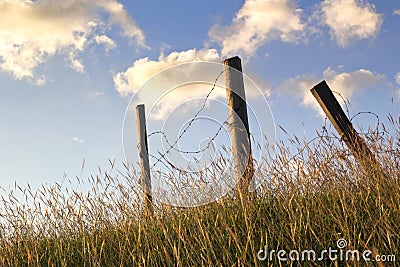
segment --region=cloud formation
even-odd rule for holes
[[[136,60],[131,67],[129,67],[126,71],[117,73],[114,77],[114,84],[117,91],[123,96],[125,96],[131,93],[135,93],[150,77],[172,66],[184,63],[196,61],[205,61],[220,62],[220,56],[216,49],[200,50],[192,49],[187,51],[173,52],[166,56],[162,52],[157,61],[151,60],[147,57]]]
[[[395,76],[396,83],[400,86],[400,72],[398,72]],[[400,89],[398,89],[396,93],[399,100],[400,100]]]
[[[393,11],[393,14],[396,15],[400,15],[400,9],[397,9]]]
[[[73,141],[77,143],[78,143],[82,144],[84,141],[84,140],[78,137],[73,137],[72,140]]]
[[[330,28],[330,34],[340,47],[346,47],[351,41],[372,38],[376,37],[378,34],[383,20],[381,15],[375,11],[375,7],[367,2],[359,0],[325,0],[320,5],[320,13],[321,22]]]
[[[272,40],[280,40],[286,42],[294,42],[298,41],[305,26],[301,21],[301,10],[297,8],[292,0],[246,0],[242,8],[236,14],[230,26],[226,26],[214,25],[209,32],[209,36],[212,42],[218,43],[222,48],[221,54],[225,57],[233,56],[239,53],[242,56],[250,56],[254,54],[259,47]]]
[[[304,106],[311,107],[318,111],[321,116],[325,116],[322,110],[317,102],[309,91],[314,86],[322,80],[326,80],[330,88],[341,95],[345,99],[350,101],[352,96],[357,92],[363,89],[372,87],[372,86],[376,85],[384,80],[384,75],[374,73],[368,70],[362,69],[352,72],[338,72],[328,67],[327,69],[323,71],[322,77],[323,78],[309,75],[304,75],[293,78],[286,81],[278,88],[278,91],[284,91],[301,98],[301,104]],[[336,96],[339,102],[344,103],[340,96]]]
[[[116,47],[116,42],[107,36],[105,35],[95,36],[95,40],[97,44],[101,44],[105,46],[106,51],[108,51]]]
[[[400,84],[400,72],[398,72],[395,76],[396,81],[399,86]]]
[[[34,1],[26,0],[0,0],[0,68],[12,75],[17,79],[27,79],[34,82],[34,70],[48,58],[58,53],[64,54],[69,61],[72,68],[82,73],[84,67],[78,56],[85,48],[88,41],[93,38],[94,29],[99,29],[106,24],[103,17],[108,15],[108,23],[120,26],[125,36],[135,39],[138,46],[144,46],[144,35],[135,22],[129,16],[123,6],[116,0],[73,0],[65,1],[43,0]],[[106,40],[104,36],[99,36],[95,42],[107,43],[108,47],[112,47],[111,40]]]

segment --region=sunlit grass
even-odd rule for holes
[[[278,263],[275,257],[272,262],[257,260],[257,254],[260,249],[275,250],[310,250],[321,251],[329,247],[336,248],[336,242],[340,237],[347,240],[349,249],[370,250],[375,254],[395,254],[400,261],[400,131],[399,122],[389,118],[391,122],[390,130],[383,127],[378,135],[372,131],[366,137],[380,164],[366,170],[357,164],[344,145],[335,138],[328,137],[324,132],[310,143],[303,143],[294,137],[289,147],[282,144],[276,148],[276,153],[259,162],[255,175],[267,181],[258,190],[256,199],[240,201],[230,194],[217,202],[193,208],[173,208],[166,205],[156,204],[153,220],[142,215],[141,196],[136,183],[137,174],[124,175],[115,170],[91,177],[85,182],[78,177],[77,184],[85,184],[86,190],[69,190],[57,184],[34,191],[29,188],[21,188],[17,185],[0,203],[0,266],[257,266]],[[293,265],[336,266],[337,264],[326,259],[322,261],[298,262]],[[368,263],[361,261],[346,264],[363,266]],[[294,145],[298,151],[291,152]],[[379,172],[381,167],[387,173]],[[285,266],[291,262],[281,262]]]

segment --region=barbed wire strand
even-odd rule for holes
[[[381,125],[380,124],[380,120],[379,117],[376,113],[369,111],[362,111],[355,114],[355,115],[351,117],[350,122],[352,122],[352,120],[358,116],[363,114],[367,114],[375,116],[377,120],[377,126]]]
[[[208,145],[204,148],[200,150],[196,151],[186,151],[175,148],[175,147],[191,126],[198,117],[201,112],[206,108],[207,102],[211,94],[215,89],[218,81],[224,72],[223,69],[218,75],[215,80],[212,87],[208,93],[205,98],[202,106],[196,113],[192,118],[186,125],[181,133],[175,141],[171,144],[168,139],[166,134],[162,131],[156,131],[151,133],[147,136],[148,138],[154,135],[159,134],[163,135],[166,140],[169,147],[165,152],[161,153],[159,151],[160,157],[155,157],[154,155],[150,155],[157,160],[152,164],[152,168],[156,166],[160,162],[164,161],[165,159],[167,163],[166,155],[172,151],[170,150],[175,150],[181,153],[190,154],[197,154],[203,152],[211,146],[211,142],[214,141],[221,131],[224,125],[229,119],[230,117],[223,123],[220,126],[213,138],[209,140]],[[176,167],[169,163],[174,169],[178,169]],[[166,166],[164,162],[162,164]]]
[[[338,95],[342,100],[344,104],[346,112],[348,117],[350,117],[349,107],[350,105],[350,101],[349,101],[342,96],[342,94],[336,91],[332,90],[332,92]]]
[[[224,127],[228,122],[231,115],[223,122],[217,130],[215,134],[209,140],[207,144],[204,148],[194,151],[183,150],[175,147],[195,121],[203,110],[205,109],[208,101],[212,93],[215,89],[218,81],[224,72],[224,70],[219,73],[214,82],[212,87],[208,93],[205,98],[202,106],[190,120],[186,125],[183,130],[178,137],[173,143],[170,142],[165,132],[161,130],[150,133],[147,137],[149,138],[155,135],[161,134],[165,139],[168,145],[168,149],[162,153],[158,151],[159,157],[149,154],[149,156],[156,160],[152,165],[152,168],[156,166],[159,163],[163,164],[170,172],[173,172],[173,169],[183,173],[187,173],[187,171],[177,167],[169,161],[166,157],[169,153],[173,150],[180,153],[187,154],[197,154],[201,153],[210,148],[213,142],[218,136]],[[340,140],[342,139],[335,136],[329,136],[327,131],[326,124],[326,117],[323,128],[323,133],[325,132],[326,136],[325,134],[319,135],[307,142],[307,146],[308,145],[314,142],[318,139],[323,142],[325,138],[331,139],[332,138]],[[350,117],[349,106],[350,102],[343,97],[340,93],[336,91],[331,91],[338,95],[342,100],[344,104],[347,115]],[[350,122],[356,117],[362,114],[369,114],[373,115],[377,118],[379,127],[380,121],[378,115],[374,113],[369,111],[367,112],[363,111],[358,113],[351,117]],[[297,153],[290,158],[295,159],[307,148],[305,147]]]

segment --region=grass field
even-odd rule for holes
[[[271,266],[303,265],[308,266],[395,266],[396,262],[333,261],[325,254],[322,260],[298,261],[279,261],[276,251],[286,251],[286,259],[290,250],[314,250],[318,255],[329,248],[337,249],[337,239],[346,239],[348,250],[371,251],[371,258],[381,255],[395,255],[400,262],[400,134],[399,119],[389,117],[390,125],[381,127],[379,133],[371,131],[365,135],[380,164],[366,169],[359,166],[342,143],[321,131],[320,136],[307,144],[293,137],[288,146],[283,144],[276,148],[277,152],[256,170],[256,175],[271,179],[257,190],[257,198],[250,200],[240,200],[230,194],[217,202],[194,208],[173,208],[163,205],[156,205],[154,219],[142,217],[141,205],[131,178],[114,172],[102,173],[89,179],[89,190],[85,191],[64,189],[57,185],[42,188],[33,192],[28,188],[21,188],[17,185],[7,198],[3,198],[0,205],[0,266]],[[269,253],[267,259],[263,261],[257,258],[265,252]],[[271,262],[269,255],[274,250]],[[84,183],[78,178],[78,183]]]

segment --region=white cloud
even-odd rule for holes
[[[393,11],[393,14],[396,15],[400,15],[400,9],[397,9]]]
[[[242,7],[236,14],[230,26],[222,27],[218,25],[213,26],[209,33],[211,41],[215,42],[221,45],[222,49],[222,53],[223,57],[236,55],[238,53],[243,53],[242,56],[250,56],[254,54],[259,47],[272,40],[281,40],[287,42],[293,42],[297,41],[302,33],[304,26],[300,19],[301,10],[297,8],[291,0],[247,0]]]
[[[36,85],[39,86],[45,85],[47,81],[47,78],[43,75],[39,77],[34,81],[35,86]]]
[[[322,79],[317,77],[308,75],[299,76],[285,81],[278,89],[279,91],[283,91],[301,98],[302,105],[311,107],[318,111],[321,116],[325,116],[322,110],[317,102],[310,92],[310,89],[324,79],[332,90],[338,93],[344,98],[350,101],[352,96],[357,92],[361,90],[375,85],[384,80],[384,75],[374,73],[368,70],[362,69],[352,72],[342,72],[340,73],[328,67],[322,74]],[[340,96],[336,95],[336,99],[343,104],[343,100]]]
[[[399,86],[400,84],[400,72],[398,72],[395,76],[396,81]]]
[[[72,140],[73,141],[77,143],[81,143],[80,144],[84,142],[84,140],[78,137],[73,137]]]
[[[359,0],[325,0],[320,4],[321,12],[320,16],[323,24],[326,24],[330,29],[330,33],[333,40],[334,38],[340,47],[346,47],[351,41],[377,37],[382,23],[382,15],[375,11],[375,7],[367,2]]]
[[[202,104],[205,96],[212,86],[206,83],[214,82],[218,74],[222,69],[221,65],[215,65],[211,63],[214,69],[204,68],[204,64],[186,66],[181,64],[199,61],[212,62],[221,62],[220,56],[216,49],[202,50],[191,49],[186,51],[177,52],[173,52],[167,55],[161,54],[157,61],[144,58],[137,60],[126,71],[118,73],[114,76],[114,82],[116,90],[123,96],[134,93],[137,101],[151,107],[152,111],[150,118],[156,120],[164,120],[170,112],[180,107],[179,111],[183,114],[197,106],[199,109]],[[214,90],[208,99],[215,99],[226,95],[225,86],[222,90],[218,85],[218,89]],[[146,84],[146,80],[156,75],[150,84]],[[164,71],[173,66],[177,67],[170,71]],[[219,84],[224,81],[220,75]],[[148,87],[138,91],[143,85]],[[199,81],[198,83],[192,81]]]
[[[224,68],[221,62],[221,58],[216,49],[202,50],[191,49],[186,51],[178,52],[173,52],[167,55],[161,54],[157,61],[144,58],[135,61],[126,71],[118,73],[114,76],[114,82],[116,90],[123,96],[131,94],[135,94],[132,102],[129,108],[135,109],[137,104],[145,104],[148,110],[151,110],[150,119],[159,120],[164,120],[169,117],[172,111],[182,114],[190,114],[195,109],[200,109],[204,103],[207,107],[219,108],[223,105],[223,110],[226,111],[226,90],[223,70]],[[246,96],[249,104],[258,101],[264,101],[264,97],[269,94],[269,88],[259,88],[256,84],[262,84],[257,76],[251,74],[251,77],[244,75],[244,85],[246,89]],[[215,112],[222,116],[227,115],[222,112]],[[220,118],[223,122],[226,117]],[[185,63],[195,63],[193,64],[183,64]],[[208,100],[205,102],[206,95]]]
[[[398,72],[395,76],[396,83],[400,86],[400,72]],[[398,89],[396,93],[398,98],[399,100],[400,98],[400,89]]]
[[[126,71],[117,73],[113,78],[116,90],[123,96],[125,96],[131,93],[135,93],[150,77],[168,68],[169,67],[183,63],[197,61],[209,61],[220,62],[220,56],[216,49],[200,50],[192,49],[187,51],[177,52],[173,52],[166,56],[162,53],[159,57],[158,61],[151,60],[147,57],[135,61],[132,66],[127,69]]]
[[[109,14],[110,18],[110,23],[113,24],[120,25],[124,31],[124,35],[137,39],[136,40],[139,46],[145,46],[145,37],[142,31],[138,26],[135,21],[131,18],[125,9],[123,5],[116,0],[85,0],[88,2],[92,2],[93,5],[97,5],[105,10]],[[74,0],[77,1],[79,0]]]
[[[102,36],[97,36],[96,35],[95,40],[97,44],[101,44],[105,46],[106,51],[108,51],[115,48],[116,47],[116,43],[112,39],[105,35],[100,35]]]
[[[84,73],[84,66],[82,62],[77,57],[76,53],[72,51],[69,53],[68,57],[70,61],[70,67],[74,70],[80,73]]]
[[[129,16],[123,6],[116,0],[73,0],[65,1],[43,0],[34,1],[8,0],[0,0],[0,68],[12,75],[17,79],[23,79],[34,80],[34,70],[48,58],[58,53],[64,54],[70,61],[71,67],[78,71],[84,71],[83,65],[76,56],[85,49],[87,43],[92,37],[94,29],[102,29],[105,23],[102,18],[104,14],[108,15],[110,24],[119,25],[127,37],[134,38],[139,46],[144,46],[144,36],[141,30]],[[101,37],[100,42],[104,43],[105,39]]]

